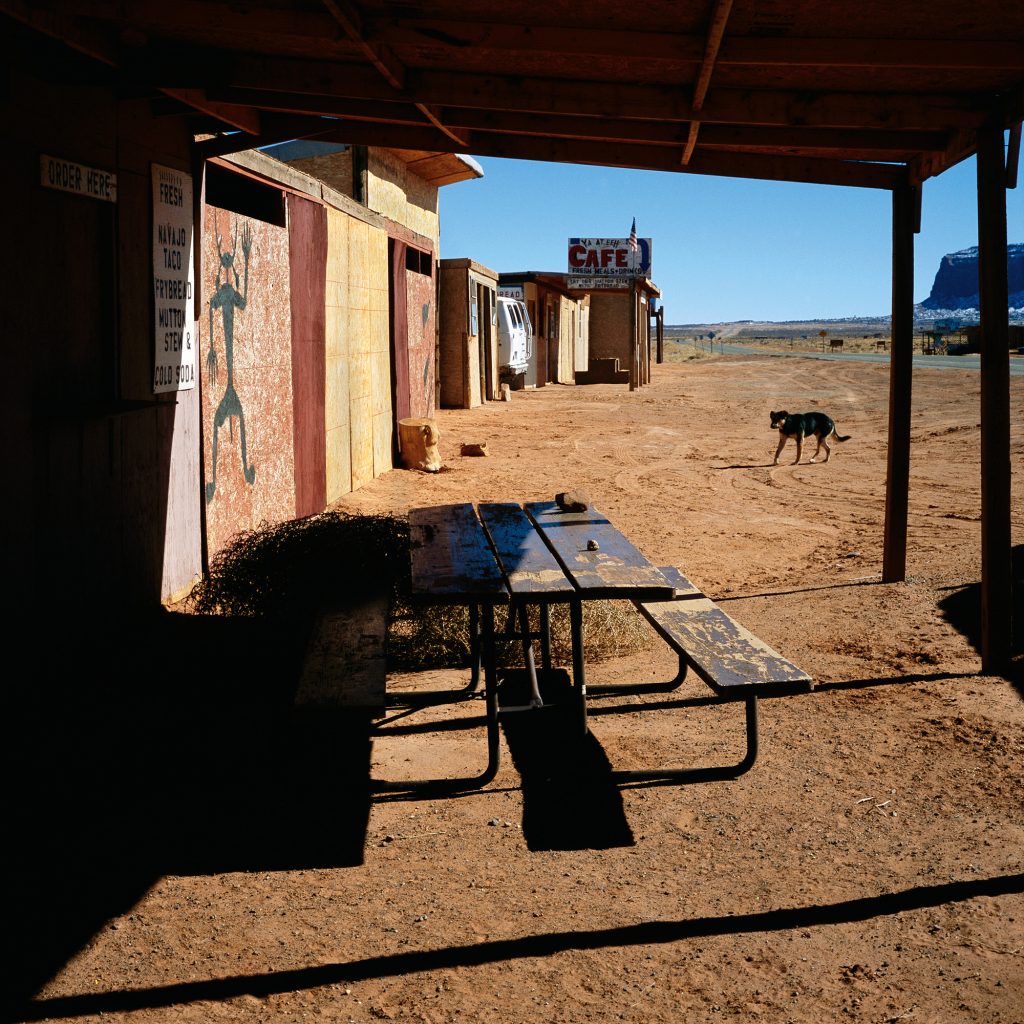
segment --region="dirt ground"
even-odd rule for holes
[[[690,679],[674,694],[591,700],[591,740],[574,747],[546,720],[504,729],[501,773],[483,792],[445,798],[366,798],[365,814],[324,804],[312,824],[345,835],[348,850],[282,857],[276,866],[165,872],[82,941],[17,1016],[31,1020],[431,1022],[795,1022],[1021,1022],[1024,1018],[1024,803],[1021,797],[1024,715],[1019,683],[981,674],[976,642],[980,567],[979,382],[976,372],[915,371],[907,582],[880,583],[889,370],[879,365],[752,356],[694,360],[655,367],[652,384],[631,394],[625,386],[554,387],[515,393],[512,402],[438,413],[444,472],[389,472],[339,504],[346,511],[405,511],[409,506],[475,500],[540,500],[577,485],[657,564],[676,565],[735,618],[815,678],[813,694],[761,701],[761,756],[751,772],[735,780],[687,785],[616,785],[607,769],[730,763],[742,753],[742,713]],[[438,708],[391,712],[374,730],[363,762],[375,779],[461,774],[483,767],[479,701]],[[779,407],[826,410],[851,437],[826,464],[792,464],[792,446],[776,468],[768,412]],[[589,682],[666,679],[675,672],[674,656],[652,635],[648,650],[589,667]],[[1013,378],[1013,542],[1024,544],[1024,378]],[[238,846],[288,832],[289,820],[256,814],[238,828]],[[464,670],[391,679],[394,688],[460,685]],[[483,441],[487,458],[461,457],[460,444]]]

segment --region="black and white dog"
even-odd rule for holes
[[[827,440],[834,435],[837,441],[844,442],[850,439],[849,435],[843,436],[839,435],[834,422],[828,415],[818,412],[792,414],[784,410],[771,412],[771,429],[779,431],[780,437],[773,464],[778,465],[780,455],[788,439],[794,438],[797,446],[797,456],[794,464],[799,463],[802,452],[802,442],[804,437],[813,436],[817,439],[818,446],[810,462],[814,463],[823,446],[826,452],[824,462],[828,461],[831,451]]]

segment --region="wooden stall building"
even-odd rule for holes
[[[439,354],[438,361],[439,405],[449,408],[473,408],[499,397],[498,336],[496,305],[498,273],[468,258],[453,258],[439,261]]]
[[[541,387],[549,383],[572,384],[580,370],[586,368],[588,362],[590,305],[587,295],[574,295],[566,286],[564,278],[559,274],[524,271],[500,273],[499,293],[525,301],[533,329],[533,348],[525,381],[525,387]]]
[[[883,579],[905,578],[912,376],[914,238],[928,205],[921,196],[929,180],[968,158],[976,157],[980,267],[982,659],[986,669],[1008,664],[1011,612],[1006,189],[1016,187],[1024,102],[1024,7],[990,0],[934,0],[924,23],[915,4],[722,1],[660,4],[652,21],[628,6],[547,3],[540,26],[535,11],[507,4],[475,23],[457,3],[407,3],[387,14],[362,2],[235,7],[198,0],[168,14],[157,5],[67,3],[56,6],[0,0],[7,156],[0,171],[7,195],[17,199],[1,265],[10,296],[12,393],[8,406],[7,479],[16,483],[16,499],[5,503],[13,579],[30,578],[47,595],[107,589],[121,601],[156,601],[185,589],[202,565],[201,536],[214,426],[219,422],[215,502],[227,493],[232,463],[240,467],[238,498],[272,478],[277,512],[307,507],[373,472],[390,443],[383,427],[366,453],[315,472],[296,453],[295,392],[319,374],[319,360],[295,355],[289,330],[272,341],[252,333],[244,273],[248,248],[252,300],[306,339],[319,337],[317,283],[299,297],[294,275],[303,259],[345,276],[359,319],[372,325],[358,379],[348,381],[348,412],[362,423],[391,423],[406,387],[399,383],[390,407],[376,383],[384,373],[393,267],[430,251],[430,232],[356,196],[354,202],[403,230],[347,213],[300,189],[281,188],[265,218],[204,194],[211,160],[300,138],[411,154],[458,153],[882,190],[892,200],[893,336]],[[422,362],[421,339],[409,340],[409,408]],[[370,162],[354,149],[351,179],[372,191]],[[324,411],[324,451],[342,436],[345,426]],[[243,394],[249,367],[267,377],[259,399]],[[342,355],[325,339],[324,402],[333,404],[328,363]],[[353,220],[343,263],[337,215]],[[204,318],[210,335],[231,330],[231,358],[225,341],[195,336]],[[262,172],[250,166],[231,173],[253,181],[266,196]],[[201,404],[199,372],[208,375],[215,405]],[[336,280],[324,276],[324,331]],[[313,201],[305,229],[286,217]],[[320,240],[292,262],[306,229]],[[373,269],[350,262],[352,253],[372,253]],[[561,353],[555,380],[577,370]],[[288,280],[289,302],[268,293]],[[267,456],[268,439],[293,451]],[[242,456],[240,407],[246,414],[246,453]],[[380,161],[379,188],[392,186]]]

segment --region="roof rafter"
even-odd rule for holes
[[[109,66],[122,66],[123,60],[120,48],[115,40],[102,32],[73,20],[65,15],[59,15],[29,7],[23,0],[1,0],[0,9],[25,25]],[[260,113],[247,107],[221,104],[210,101],[202,88],[183,89],[158,87],[167,95],[191,108],[239,129],[254,134],[259,133]]]
[[[705,101],[701,119],[707,123],[939,131],[954,127],[978,127],[988,115],[988,109],[975,98],[954,94],[910,94],[837,92],[809,93],[805,90],[774,90],[718,89]],[[437,109],[452,106],[503,111],[688,122],[694,118],[688,91],[678,86],[625,84],[543,78],[509,77],[444,71],[417,73],[416,99]],[[219,66],[216,85],[265,91],[409,103],[413,97],[397,95],[362,65],[280,58],[256,58],[219,52],[217,58],[189,59],[187,55],[162,65],[202,83],[211,77],[210,66]]]
[[[669,147],[638,144],[625,144],[611,148],[604,142],[576,141],[480,133],[469,137],[467,151],[484,156],[610,166],[713,175],[890,189],[906,181],[905,168],[898,164],[778,155],[718,152],[698,152],[688,166],[682,167]],[[417,128],[369,124],[365,122],[346,122],[338,125],[334,134],[319,134],[320,138],[357,145],[374,145],[386,148],[438,151],[445,147],[447,137],[432,127]]]
[[[696,116],[701,111],[709,87],[715,64],[724,35],[733,0],[715,0],[707,35],[703,58],[694,88],[692,100],[692,111]],[[690,162],[696,145],[700,129],[700,120],[695,116],[690,124],[687,141],[680,161],[685,165]]]
[[[438,113],[447,125],[461,132],[480,131],[507,134],[614,142],[640,142],[677,148],[685,141],[689,126],[687,122],[657,122],[648,120],[601,118],[566,115],[543,115],[445,106]],[[331,97],[228,89],[211,91],[210,96],[225,102],[250,102],[265,110],[385,124],[420,126],[427,124],[411,104],[342,100]],[[700,145],[724,149],[748,150],[760,147],[839,151],[850,147],[850,132],[838,129],[807,127],[766,127],[705,124]],[[895,159],[892,155],[914,150],[940,152],[948,145],[945,133],[873,129],[859,131],[856,136],[857,148],[877,159]]]
[[[636,58],[647,62],[700,63],[705,55],[706,36],[664,32],[606,30],[572,26],[527,26],[511,24],[458,22],[435,19],[366,18],[366,38],[398,49],[411,46],[456,54],[472,46],[480,52],[570,55],[589,57]],[[889,40],[885,39],[744,37],[730,36],[723,44],[716,60],[722,66],[805,66],[878,68],[1021,69],[1024,65],[1021,49],[1016,43],[997,40]]]
[[[350,38],[391,86],[398,92],[404,91],[406,82],[406,70],[387,47],[369,42],[363,35],[360,15],[356,9],[345,0],[322,0],[329,13],[336,19]],[[465,145],[465,140],[445,126],[438,117],[430,104],[424,104],[414,100],[414,104],[431,124],[459,145]]]

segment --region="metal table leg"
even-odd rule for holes
[[[756,695],[743,698],[745,702],[746,740],[746,751],[744,757],[737,763],[731,766],[625,771],[612,771],[611,776],[615,782],[700,782],[734,779],[750,770],[756,762],[759,750],[758,729],[758,703]]]
[[[578,705],[578,722],[581,735],[586,735],[588,730],[586,701],[587,697],[583,648],[582,601],[577,595],[569,603],[572,645],[573,671],[573,684]]]
[[[491,782],[497,774],[500,764],[500,736],[498,718],[498,690],[494,628],[494,609],[492,604],[484,604],[481,613],[482,626],[480,640],[485,688],[485,711],[488,756],[486,768],[479,775],[459,778],[422,779],[405,781],[371,780],[371,791],[384,792],[421,792],[425,791],[445,793],[480,788]]]
[[[513,638],[518,637],[522,645],[525,670],[531,693],[528,703],[520,705],[506,705],[498,707],[501,713],[525,711],[545,707],[540,692],[533,647],[534,634],[530,631],[528,607],[525,601],[517,601],[509,609],[508,627],[503,635]]]
[[[551,669],[550,604],[545,602],[540,605],[540,634],[542,668],[546,671]]]
[[[468,604],[469,626],[470,668],[470,679],[466,686],[448,690],[427,692],[413,691],[393,691],[386,694],[386,701],[390,706],[398,703],[408,705],[426,705],[461,701],[475,694],[479,687],[482,663],[482,651],[480,617],[480,607],[475,604]]]
[[[518,611],[523,645],[524,661],[531,687],[531,694],[530,707],[542,707],[543,703],[540,694],[533,649],[533,641],[530,631],[528,609],[526,603],[521,603]]]
[[[591,685],[588,690],[588,696],[627,695],[670,692],[680,687],[687,676],[688,664],[685,657],[680,654],[678,660],[678,672],[671,680],[646,683],[612,683]]]

